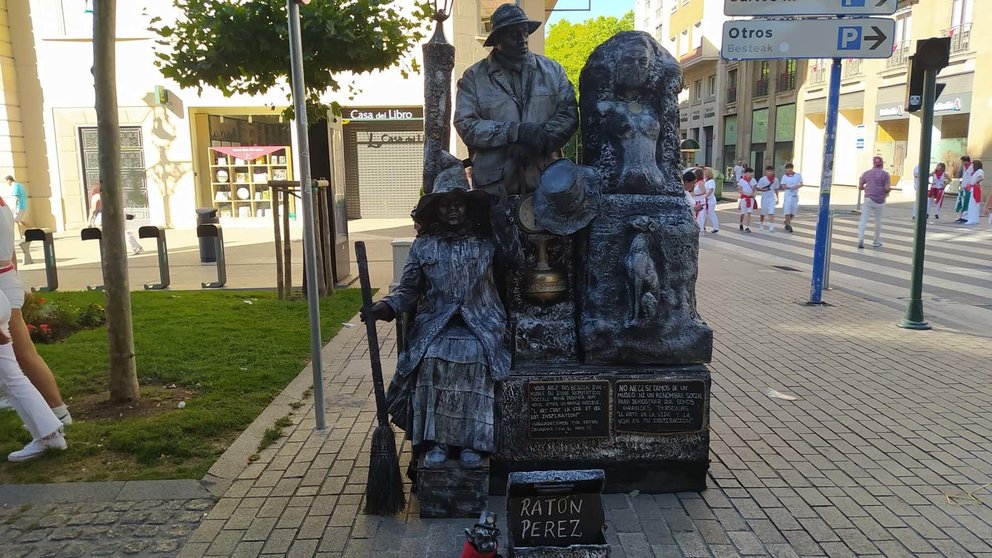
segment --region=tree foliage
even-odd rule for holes
[[[288,83],[290,72],[289,37],[285,0],[173,0],[173,6],[184,15],[176,22],[165,22],[160,18],[153,18],[151,29],[161,37],[156,48],[156,64],[165,76],[174,80],[182,86],[192,88],[215,87],[227,96],[238,94],[260,95],[274,87]],[[430,13],[426,3],[418,3],[412,14],[406,15],[397,9],[393,0],[357,0],[348,2],[317,1],[300,7],[305,79],[308,109],[322,106],[321,94],[328,90],[337,91],[341,86],[335,75],[344,72],[359,73],[385,69],[398,63],[424,38],[423,23]],[[404,76],[418,67],[412,59],[400,68]]]
[[[621,19],[610,16],[601,16],[578,23],[572,23],[566,20],[562,20],[551,26],[545,44],[545,54],[562,65],[578,96],[578,86],[579,76],[589,56],[595,48],[617,33],[634,29],[634,12],[629,10]],[[577,132],[563,149],[564,156],[578,162],[582,151],[580,132]]]
[[[621,19],[610,16],[601,16],[578,23],[572,23],[564,19],[550,27],[545,46],[545,55],[558,62],[563,66],[570,81],[578,92],[579,75],[589,56],[595,48],[617,33],[634,29],[634,12],[629,10]]]

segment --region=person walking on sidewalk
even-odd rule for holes
[[[783,192],[783,201],[784,227],[787,232],[792,233],[793,229],[791,225],[794,217],[798,212],[799,200],[799,190],[803,185],[802,178],[800,173],[795,172],[793,163],[787,163],[785,166],[785,172],[780,181]]]
[[[965,155],[961,157],[963,167],[962,176],[955,209],[957,216],[955,223],[960,224],[967,222],[965,216],[970,204],[971,196],[971,192],[970,187],[975,170],[972,162],[970,156]]]
[[[708,216],[711,226],[711,233],[719,233],[719,223],[716,212],[717,199],[715,193],[716,186],[715,175],[713,169],[709,167],[704,167],[703,172],[705,181],[704,184],[704,205],[699,222],[701,230],[704,230],[705,220]]]
[[[984,178],[983,166],[981,160],[976,160],[972,163],[973,173],[971,177],[969,187],[970,201],[964,216],[965,220],[964,225],[978,225],[980,218],[980,212],[982,208],[983,197],[981,184]]]
[[[18,415],[32,436],[32,441],[21,450],[12,452],[7,456],[10,462],[26,461],[38,457],[50,449],[64,450],[67,446],[62,434],[63,424],[38,390],[23,372],[18,362],[10,326],[13,310],[7,292],[23,300],[23,290],[17,291],[5,288],[0,290],[0,391]],[[15,266],[11,262],[14,257],[14,215],[0,198],[0,230],[4,233],[0,240],[0,263],[0,277],[6,282],[12,274],[16,280]]]
[[[13,176],[9,175],[5,177],[7,187],[2,196],[3,200],[13,213],[18,235],[20,247],[24,256],[24,264],[29,264],[33,263],[29,250],[29,247],[24,238],[24,232],[31,226],[25,221],[29,200],[26,188],[20,183],[16,181]]]
[[[740,180],[738,181],[737,188],[740,195],[739,204],[739,230],[747,233],[751,232],[750,228],[751,216],[756,205],[755,194],[756,183],[753,178],[753,168],[746,167]]]
[[[686,202],[694,217],[694,220],[698,227],[698,221],[695,220],[695,217],[698,213],[700,206],[692,194],[696,183],[695,172],[693,169],[687,169],[682,173],[683,186]]]
[[[757,182],[757,191],[761,193],[760,210],[760,225],[763,230],[767,216],[769,221],[768,228],[768,232],[774,232],[775,228],[774,222],[778,196],[777,192],[781,186],[776,176],[774,167],[769,165],[765,167],[765,175]]]
[[[701,233],[705,232],[706,204],[705,176],[703,170],[699,168],[692,168],[694,180],[692,193],[695,203],[695,207],[694,218],[696,219],[697,225]]]
[[[946,165],[941,162],[936,165],[934,172],[930,175],[929,180],[928,201],[927,216],[933,216],[934,220],[939,220],[944,198],[945,188],[950,182],[951,178],[946,172]]]
[[[891,190],[890,175],[883,169],[884,161],[882,157],[876,155],[873,159],[873,168],[866,171],[861,175],[859,182],[859,190],[865,191],[864,209],[861,216],[858,229],[858,248],[863,250],[865,232],[869,219],[873,217],[875,225],[873,247],[881,247],[881,233],[884,205]]]

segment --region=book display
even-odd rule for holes
[[[230,147],[209,147],[211,186],[210,191],[212,206],[217,209],[219,217],[240,219],[263,218],[271,219],[273,210],[270,189],[267,183],[271,180],[293,180],[291,150],[289,146],[230,146]],[[291,218],[296,211],[295,198],[291,202]]]

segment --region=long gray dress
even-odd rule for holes
[[[494,382],[507,378],[510,364],[505,313],[493,282],[492,265],[495,249],[490,239],[473,236],[423,235],[413,243],[399,286],[383,300],[398,314],[417,307],[416,317],[410,333],[410,346],[400,357],[387,397],[394,423],[405,431],[416,448],[427,442],[442,443],[483,452],[495,452],[494,419]]]

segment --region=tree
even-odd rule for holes
[[[634,29],[634,12],[629,10],[621,19],[610,16],[601,16],[578,23],[572,23],[566,20],[562,20],[551,26],[545,44],[545,52],[548,57],[560,63],[563,67],[578,96],[578,86],[579,76],[589,56],[595,48],[617,33]],[[564,148],[565,156],[576,161],[581,151],[581,141],[580,132],[577,132]]]
[[[94,61],[93,65],[98,135],[102,217],[102,260],[107,312],[109,365],[110,369],[110,402],[115,404],[140,399],[140,394],[136,371],[130,296],[125,239],[125,219],[121,186],[120,149],[120,135],[116,86],[116,0],[100,0],[94,4]]]
[[[179,21],[164,24],[160,18],[153,18],[151,29],[162,37],[156,50],[157,64],[163,74],[183,86],[200,90],[207,86],[215,87],[228,96],[238,93],[256,95],[289,82],[290,65],[288,28],[284,0],[173,0],[173,6],[184,14]],[[341,85],[334,76],[345,71],[358,73],[389,68],[405,57],[424,37],[422,23],[430,14],[427,3],[418,3],[410,16],[404,15],[393,6],[393,0],[365,0],[349,2],[332,2],[321,0],[300,7],[308,115],[314,122],[326,116],[326,108],[319,97],[328,90],[337,91]],[[418,67],[414,60],[400,68],[404,78]]]

